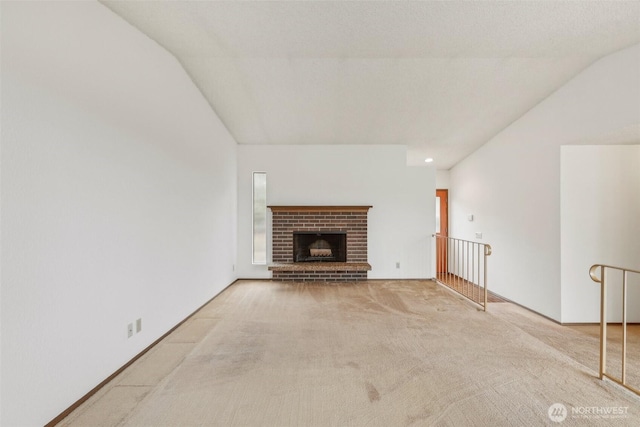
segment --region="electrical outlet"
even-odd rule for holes
[[[396,262],[396,269],[399,269],[400,267],[400,262]]]
[[[482,234],[483,236],[482,232],[475,232],[475,237],[478,239],[482,239]]]
[[[142,319],[140,318],[139,317],[136,321],[136,333],[137,333],[141,332],[142,326]]]
[[[129,322],[127,331],[128,335],[128,338],[131,338],[133,335],[133,324]]]

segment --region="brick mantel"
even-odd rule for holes
[[[372,206],[313,206],[302,205],[294,206],[282,206],[272,205],[267,207],[273,212],[307,212],[311,211],[324,212],[357,212],[362,211],[367,212]]]
[[[308,279],[323,280],[353,280],[366,279],[370,267],[367,261],[367,212],[373,206],[301,206],[268,206],[272,212],[272,258],[273,264],[269,269],[273,271],[273,278],[284,280],[304,280]],[[335,271],[323,271],[327,266],[312,272],[308,270],[314,270],[312,265],[304,266],[293,262],[293,232],[309,232],[307,231],[328,232],[345,232],[347,236],[346,261],[342,267],[338,266]],[[363,265],[367,268],[351,269],[356,263]],[[285,264],[295,265],[296,269],[287,268]]]

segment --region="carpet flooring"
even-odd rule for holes
[[[564,404],[564,425],[640,425],[640,400],[611,382],[597,379],[598,339],[591,332],[561,326],[510,303],[490,304],[486,314],[433,281],[370,281],[342,284],[303,284],[263,281],[240,281],[235,283],[61,422],[65,426],[523,426],[558,425],[548,416],[551,404]]]
[[[484,288],[470,281],[468,281],[458,276],[446,273],[438,273],[436,279],[443,285],[459,293],[474,302],[483,305],[484,303]],[[495,294],[490,291],[487,291],[487,302],[506,302],[506,300]]]

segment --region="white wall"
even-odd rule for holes
[[[436,173],[436,188],[439,189],[449,189],[450,187],[450,171],[448,170],[437,170]]]
[[[589,278],[587,273],[592,264],[606,264],[640,270],[640,145],[619,146],[562,146],[561,154],[562,295],[562,322],[599,322],[600,286]],[[635,277],[635,286],[629,283],[628,321],[640,322],[640,275]],[[621,321],[621,281],[616,283],[612,280],[609,285],[608,308],[611,320]]]
[[[450,219],[452,237],[474,240],[474,231],[483,231],[483,241],[493,245],[493,254],[489,260],[489,288],[506,297],[556,320],[561,320],[560,181],[560,146],[598,140],[600,135],[610,135],[621,130],[637,128],[640,117],[640,45],[636,45],[597,61],[470,156],[451,169]],[[467,214],[474,214],[475,221],[467,221]]]
[[[240,146],[238,148],[238,209],[239,213],[238,250],[238,277],[264,278],[272,276],[265,266],[251,266],[251,176],[254,171],[267,171],[267,199],[269,205],[372,205],[368,218],[368,257],[373,270],[369,272],[369,278],[432,278],[431,259],[431,242],[435,224],[435,172],[433,167],[406,167],[406,148],[399,146]],[[400,262],[400,269],[396,269],[396,262]],[[270,239],[268,245],[270,259]]]
[[[2,357],[2,426],[44,425],[234,280],[236,213],[236,145],[176,60],[156,44],[97,2],[58,2],[2,2],[2,167],[1,171]],[[127,339],[127,323],[143,318],[143,331]]]

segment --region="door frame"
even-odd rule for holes
[[[436,198],[440,197],[440,233],[436,233],[437,236],[441,236],[448,237],[448,195],[449,189],[436,189]],[[442,240],[436,239],[436,275],[442,273],[447,273],[448,270],[447,265],[447,247],[446,240]]]

